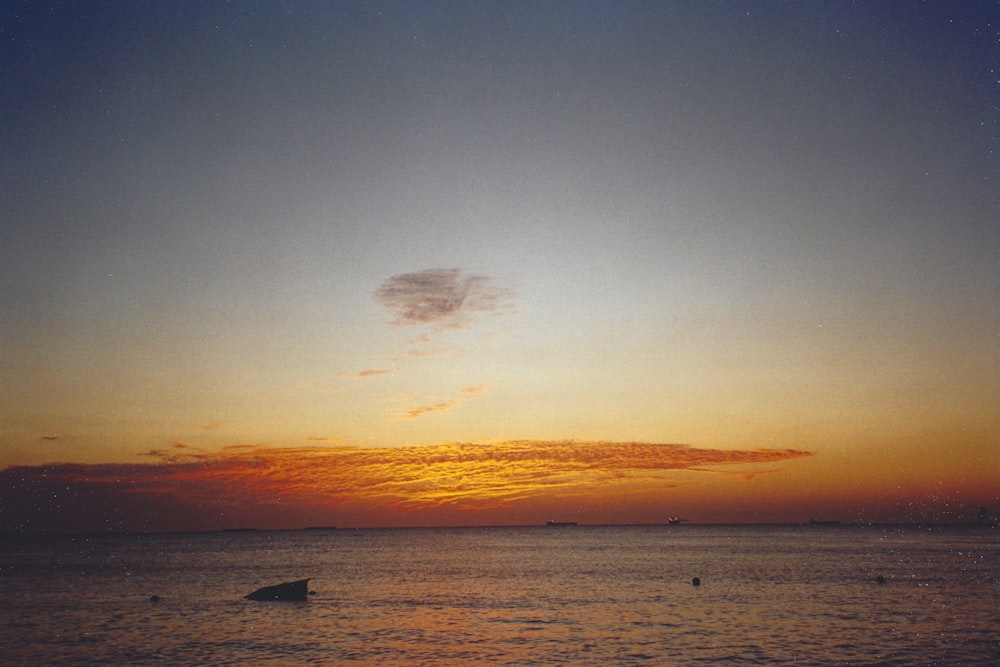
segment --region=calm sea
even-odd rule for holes
[[[825,526],[778,527],[688,526],[340,530],[65,537],[0,537],[0,663],[7,665],[637,665],[1000,665],[1000,600],[997,575],[1000,535],[994,529]],[[312,594],[307,602],[252,602],[242,596],[261,586],[312,576]]]

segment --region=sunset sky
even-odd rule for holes
[[[1000,514],[1000,14],[994,3],[560,2],[526,3],[100,2],[6,2],[0,16],[0,532],[205,529],[255,527],[534,524],[549,518],[595,523],[790,521],[970,521],[980,505]]]

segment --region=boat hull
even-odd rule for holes
[[[308,595],[308,584],[309,578],[300,580],[278,584],[261,588],[245,596],[245,599],[260,601],[299,601],[306,600]]]

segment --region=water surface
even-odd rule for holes
[[[579,527],[561,527],[295,531],[101,536],[0,538],[0,663],[15,665],[161,664],[380,665],[696,665],[701,664],[1000,665],[998,635],[997,530],[966,528],[693,526]],[[307,602],[259,603],[242,597],[260,586],[311,576],[313,594]]]

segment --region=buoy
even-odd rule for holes
[[[694,577],[692,580],[692,585],[698,587],[696,586],[700,586],[701,582],[699,577]]]
[[[884,585],[886,582],[885,576],[880,575],[876,576],[875,581],[878,585]]]
[[[153,603],[155,603],[160,601],[160,597],[159,596],[155,594],[150,596],[149,601]]]

